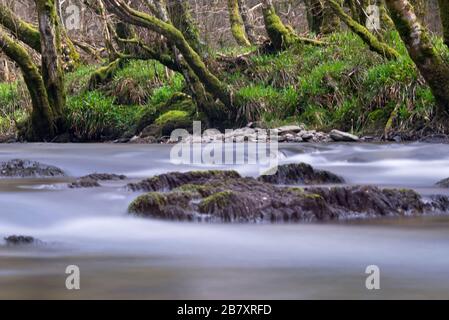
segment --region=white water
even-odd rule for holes
[[[0,298],[302,298],[449,298],[449,218],[438,217],[332,224],[272,225],[207,225],[174,223],[133,218],[126,214],[127,205],[139,194],[123,191],[123,182],[109,184],[103,188],[70,190],[62,186],[67,182],[42,180],[0,180],[0,237],[15,234],[31,235],[45,242],[42,248],[0,248]],[[344,177],[349,184],[377,184],[386,186],[414,188],[425,195],[449,192],[433,187],[436,182],[449,176],[449,146],[424,144],[392,145],[333,144],[326,146],[300,145],[282,145],[283,162],[307,162],[317,168],[329,170]],[[73,145],[24,144],[20,145],[0,145],[0,162],[16,158],[35,160],[60,167],[74,177],[96,172],[124,174],[136,179],[171,171],[185,171],[199,167],[177,167],[169,163],[169,146],[155,145],[111,145],[107,144]],[[71,263],[81,267],[82,289],[76,293],[65,289],[65,267]],[[381,290],[373,293],[365,289],[365,268],[373,263],[381,268]],[[233,168],[246,175],[256,175],[259,169],[253,165]]]

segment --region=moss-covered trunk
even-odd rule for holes
[[[247,5],[246,0],[238,0],[239,6],[240,11],[245,28],[246,33],[248,37],[248,40],[253,44],[257,43],[257,36],[255,30],[255,28],[252,15],[249,10]]]
[[[0,24],[5,28],[11,32],[15,37],[35,50],[40,52],[40,35],[38,30],[32,25],[22,20],[5,5],[0,3]]]
[[[283,23],[281,19],[277,14],[272,0],[263,0],[262,5],[264,21],[266,30],[269,37],[275,50],[283,50],[295,44],[301,43],[315,45],[323,45],[324,43],[316,40],[299,37],[292,28],[288,27]]]
[[[309,30],[309,31],[314,33],[316,34],[320,33],[322,24],[323,24],[323,6],[320,0],[304,0],[305,5],[306,7],[307,19]]]
[[[429,0],[410,0],[411,5],[412,4],[415,13],[422,24],[425,22],[426,12],[427,14],[428,4]]]
[[[31,24],[26,22],[20,18],[6,6],[0,3],[0,24],[14,35],[18,39],[40,53],[41,51],[41,36],[39,30]],[[65,29],[58,23],[62,37],[63,52],[66,69],[74,69],[80,62],[80,56],[74,45],[67,35]],[[59,21],[59,16],[57,16],[57,17]]]
[[[186,39],[194,50],[202,56],[204,56],[207,50],[205,44],[201,42],[199,30],[196,22],[193,18],[190,11],[191,11],[190,5],[188,1],[180,0],[173,0],[169,7],[169,11],[170,19],[175,27],[181,31]]]
[[[449,0],[438,0],[439,8],[440,15],[443,28],[444,40],[445,44],[449,47]]]
[[[190,45],[180,30],[173,26],[171,23],[167,23],[151,15],[135,10],[127,5],[121,0],[105,0],[108,9],[121,19],[126,22],[149,29],[166,37],[180,52],[188,65],[203,84],[207,91],[213,96],[221,101],[228,107],[234,106],[232,96],[227,86],[218,79],[207,67],[201,57]]]
[[[62,119],[66,100],[64,84],[64,72],[61,57],[61,34],[55,0],[35,0],[38,13],[39,27],[41,38],[42,76],[47,91],[48,99],[54,115],[55,119]]]
[[[42,78],[38,68],[33,62],[31,57],[23,46],[18,43],[8,36],[5,32],[0,29],[0,50],[8,56],[11,60],[15,61],[21,70],[25,82],[31,97],[33,107],[31,117],[31,132],[28,132],[27,136],[32,140],[49,140],[54,137],[55,132],[54,119],[53,113],[47,97],[47,92]]]
[[[329,34],[331,33],[340,31],[340,26],[341,22],[339,17],[334,11],[330,5],[327,1],[323,1],[323,22],[320,31],[321,34]],[[342,2],[342,0],[337,1]]]
[[[249,46],[251,45],[247,37],[242,17],[239,9],[239,5],[238,0],[227,0],[229,16],[232,34],[237,43],[241,46]]]
[[[405,44],[410,55],[431,89],[437,101],[438,105],[437,112],[440,118],[443,114],[446,118],[449,114],[449,66],[436,51],[433,45],[427,30],[422,26],[417,17],[410,2],[406,0],[386,0],[387,5],[391,13],[392,18],[399,32],[401,37]]]
[[[369,46],[372,51],[376,52],[381,55],[386,57],[388,59],[396,59],[400,56],[398,52],[389,46],[385,43],[381,41],[375,36],[365,27],[356,21],[344,12],[343,8],[340,3],[336,0],[327,0],[335,12],[348,27],[355,33]]]

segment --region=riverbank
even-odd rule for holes
[[[167,73],[162,65],[154,61],[130,61],[94,90],[88,87],[90,78],[99,65],[82,66],[66,75],[67,101],[65,112],[65,130],[51,142],[85,142],[128,141],[136,136],[142,138],[141,142],[164,142],[172,130],[178,128],[191,129],[193,120],[209,124],[208,128],[226,128],[241,129],[251,122],[260,128],[278,128],[283,126],[305,124],[307,130],[328,133],[335,129],[356,134],[361,137],[394,142],[419,141],[433,135],[448,134],[446,124],[438,125],[433,124],[435,99],[407,55],[396,61],[386,61],[369,50],[358,37],[350,33],[338,33],[331,36],[326,47],[292,48],[276,54],[261,52],[250,48],[243,52],[213,53],[224,59],[218,59],[217,74],[234,89],[241,105],[237,111],[238,119],[207,119],[203,110],[189,92],[182,75],[178,73]],[[25,123],[30,110],[30,102],[22,80],[9,84],[0,84],[0,107],[3,112],[0,118],[0,135],[15,134],[16,127]],[[387,34],[385,40],[401,52],[407,51],[396,34]],[[2,141],[13,141],[8,137]]]

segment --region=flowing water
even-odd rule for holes
[[[236,225],[176,223],[129,217],[126,212],[127,206],[139,194],[126,191],[122,188],[124,182],[112,182],[95,189],[68,189],[64,186],[70,179],[0,179],[0,237],[16,234],[30,235],[44,241],[43,245],[28,247],[14,247],[0,246],[0,298],[77,299],[82,298],[193,299],[244,299],[308,299],[449,298],[449,217],[441,216],[316,224],[282,225]],[[344,177],[349,184],[372,184],[391,187],[414,188],[424,195],[449,193],[433,186],[438,181],[449,176],[449,146],[427,144],[393,145],[358,144],[299,145],[280,145],[283,162],[306,162],[317,168],[329,170]],[[0,145],[0,162],[16,158],[33,160],[61,167],[71,178],[97,172],[124,174],[133,180],[167,172],[211,168],[206,166],[176,166],[169,161],[170,146],[155,145],[70,144],[64,145],[42,144]],[[68,291],[65,286],[67,265],[78,265],[81,272],[81,291]],[[367,265],[378,265],[381,271],[381,290],[368,291],[365,286]],[[245,175],[253,176],[258,174],[257,166],[225,166],[218,169],[235,169]]]

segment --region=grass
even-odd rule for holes
[[[257,54],[254,48],[226,48],[211,55],[239,56],[246,53],[246,63],[231,65],[229,72],[216,73],[235,90],[235,97],[241,104],[240,117],[246,121],[263,121],[269,126],[273,126],[296,122],[304,123],[311,129],[327,130],[333,128],[360,133],[382,133],[386,130],[409,130],[430,121],[436,100],[408,56],[406,49],[396,32],[385,35],[386,41],[403,55],[396,61],[387,61],[377,54],[370,51],[359,37],[349,32],[331,34],[326,40],[326,47],[300,46],[275,54]],[[93,91],[86,90],[91,74],[99,66],[82,66],[75,71],[66,75],[66,85],[68,93],[67,118],[71,132],[81,141],[100,140],[117,137],[130,130],[145,116],[154,120],[167,110],[172,98],[187,89],[182,74],[168,72],[159,62],[135,60],[129,62],[115,74],[111,82]],[[10,84],[0,83],[0,134],[13,131],[16,119],[22,119],[29,110],[29,98],[21,81]],[[449,62],[449,52],[440,38],[435,38],[434,42],[437,51]]]
[[[0,83],[0,135],[6,135],[13,134],[15,130],[15,124],[26,118],[29,101],[28,103],[29,98],[26,90],[21,82],[16,81],[12,83]]]
[[[426,123],[431,117],[435,102],[430,90],[417,71],[397,33],[393,32],[384,38],[403,55],[398,61],[388,61],[370,51],[358,37],[351,33],[334,33],[326,41],[330,44],[324,47],[303,46],[276,54],[251,57],[249,70],[240,70],[226,79],[239,89],[237,95],[243,100],[242,114],[250,115],[249,121],[259,117],[269,125],[284,123],[288,121],[305,123],[309,128],[327,130],[333,128],[350,131],[369,133],[381,133],[385,130],[408,130],[416,127],[417,123]],[[449,55],[441,39],[435,38],[436,49],[449,61]]]
[[[98,91],[92,91],[83,93],[79,95],[69,97],[67,104],[67,120],[71,133],[78,139],[82,141],[92,141],[112,139],[119,137],[136,123],[143,107],[141,106],[124,106],[114,104],[114,99],[105,95]]]

